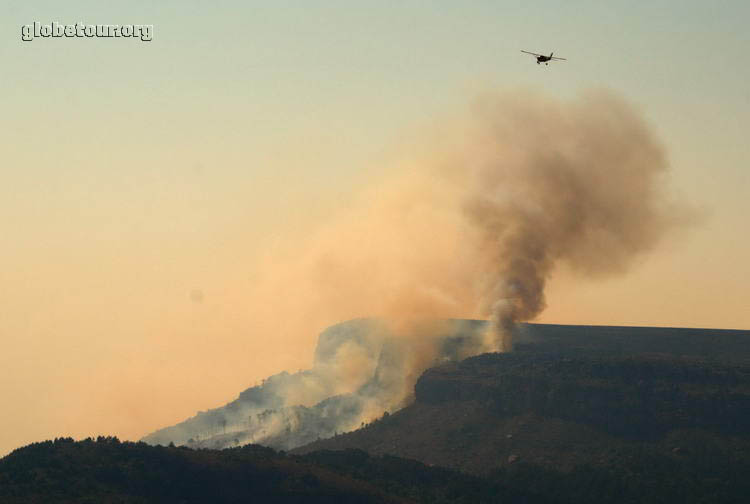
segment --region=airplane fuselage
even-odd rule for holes
[[[564,60],[566,58],[554,57],[554,52],[551,52],[549,56],[537,53],[530,52],[523,50],[520,52],[523,52],[535,56],[537,64],[543,63],[546,65],[548,65],[550,61],[557,60]]]

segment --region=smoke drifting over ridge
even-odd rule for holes
[[[181,423],[149,434],[142,440],[155,445],[173,443],[206,448],[224,448],[254,442],[286,450],[357,428],[382,416],[384,412],[398,410],[410,402],[416,380],[424,369],[443,362],[458,360],[480,352],[484,322],[455,320],[422,321],[419,328],[420,338],[416,339],[393,333],[391,324],[378,319],[356,319],[329,327],[319,335],[312,368],[292,374],[284,372],[271,376],[258,385],[242,391],[237,399],[220,408],[203,412]]]
[[[291,236],[262,261],[252,305],[260,334],[274,335],[283,351],[303,353],[304,338],[342,320],[376,316],[378,321],[343,324],[323,332],[318,343],[312,370],[273,376],[261,386],[246,390],[236,401],[146,437],[149,442],[199,443],[203,446],[221,447],[253,441],[286,449],[354,428],[408,402],[417,378],[425,369],[437,363],[491,351],[512,349],[512,328],[519,322],[532,320],[545,309],[544,285],[560,263],[586,278],[625,272],[635,258],[651,249],[688,215],[667,200],[663,184],[668,162],[661,147],[635,109],[609,93],[595,91],[567,104],[531,94],[492,95],[477,101],[475,119],[443,128],[441,143],[419,161],[402,165],[315,233],[307,237]],[[490,318],[490,324],[468,325],[446,319]]]

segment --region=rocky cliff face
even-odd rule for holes
[[[471,401],[482,404],[486,410],[498,417],[532,414],[541,417],[556,418],[589,426],[619,437],[644,440],[659,438],[671,430],[694,428],[714,430],[727,435],[741,435],[750,431],[750,366],[738,364],[734,365],[654,356],[613,357],[583,356],[572,358],[524,353],[510,354],[488,354],[468,359],[458,364],[441,366],[426,371],[415,385],[417,402],[428,404],[462,403]]]
[[[300,453],[322,449],[361,449],[373,454],[394,455],[482,475],[518,463],[558,470],[573,470],[589,464],[606,467],[623,462],[624,458],[647,452],[660,459],[701,449],[702,438],[722,453],[750,443],[750,332],[713,330],[526,325],[518,329],[525,332],[513,352],[504,354],[485,354],[427,369],[415,384],[415,402],[394,414],[371,423],[358,430],[296,449]]]

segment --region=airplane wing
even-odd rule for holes
[[[567,59],[565,58],[555,57],[550,58],[553,60],[560,60],[567,61]]]
[[[537,56],[542,56],[542,55],[535,53],[523,50],[521,50],[521,52],[532,55]]]

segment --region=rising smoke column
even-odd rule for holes
[[[315,336],[331,324],[360,317],[376,317],[396,321],[393,331],[413,340],[416,348],[424,334],[409,323],[409,319],[491,318],[494,332],[483,350],[510,350],[509,329],[515,322],[533,320],[545,307],[544,289],[551,274],[562,264],[585,279],[625,272],[636,258],[649,251],[684,219],[684,211],[669,203],[664,185],[668,164],[663,149],[638,110],[610,92],[595,91],[566,102],[527,92],[492,93],[478,100],[471,117],[441,121],[436,140],[415,148],[413,156],[390,171],[385,171],[327,219],[301,231],[279,232],[278,244],[258,264],[258,273],[248,304],[258,334],[273,335],[267,354],[312,351]],[[413,374],[418,375],[423,364],[432,360],[415,358]]]
[[[466,151],[472,182],[464,197],[467,218],[476,233],[476,246],[486,275],[482,287],[482,312],[490,317],[498,349],[511,349],[510,328],[517,322],[533,319],[545,309],[545,285],[556,265],[563,262],[582,275],[592,277],[624,272],[637,256],[652,249],[664,234],[682,220],[676,207],[667,203],[663,183],[668,164],[662,148],[634,109],[609,93],[595,92],[584,95],[575,103],[561,104],[536,96],[508,96],[483,99],[480,123]]]

